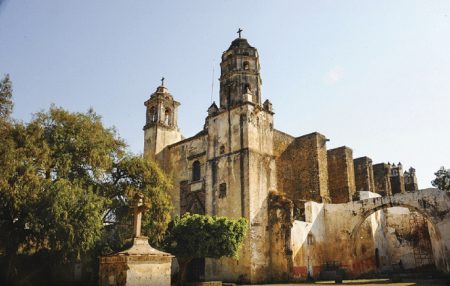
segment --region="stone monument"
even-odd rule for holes
[[[131,208],[134,214],[133,231],[133,244],[131,248],[114,254],[100,257],[99,276],[99,286],[126,286],[155,285],[169,286],[171,281],[171,269],[172,255],[155,249],[149,245],[147,237],[141,235],[141,224],[142,214],[147,207],[144,203],[142,194],[138,193],[134,196],[133,204]]]

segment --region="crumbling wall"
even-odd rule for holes
[[[386,228],[389,245],[389,251],[393,263],[400,263],[404,269],[411,269],[435,264],[434,263],[429,225],[422,215],[417,212],[405,208],[397,207],[396,207],[385,210],[387,229]]]
[[[374,174],[372,162],[371,158],[366,157],[362,157],[354,159],[355,181],[356,192],[366,191],[371,192],[375,192]]]
[[[391,176],[390,178],[390,182],[391,186],[392,194],[403,193],[405,192],[405,183],[403,174],[401,172],[397,174],[399,175]]]
[[[328,181],[329,193],[332,203],[346,203],[352,200],[356,191],[353,158],[353,150],[345,146],[328,150],[327,153],[328,177]]]
[[[292,260],[291,233],[291,229],[294,221],[293,216],[293,202],[282,195],[272,192],[269,198],[269,233],[270,241],[269,239],[270,247],[270,265],[269,269],[271,273],[271,282],[285,282],[290,280],[293,265]]]
[[[326,224],[324,220],[324,204],[320,203],[310,202],[305,203],[305,221],[301,221],[295,220],[291,232],[291,245],[293,256],[292,281],[303,281],[309,278],[319,278],[322,265],[326,260],[327,250],[329,243],[326,233]]]
[[[378,164],[373,165],[374,178],[375,186],[375,192],[381,195],[382,196],[391,196],[392,194],[391,184],[390,179],[390,164],[380,163]]]
[[[385,210],[387,226],[386,230],[386,234],[389,244],[389,251],[391,258],[392,264],[401,264],[404,269],[412,269],[416,267],[413,252],[411,231],[410,222],[410,211],[406,208],[396,207]]]
[[[174,144],[164,150],[166,159],[164,165],[164,170],[172,178],[173,186],[172,190],[170,190],[170,194],[174,208],[172,212],[173,216],[195,209],[197,213],[205,212],[205,187],[204,182],[206,171],[206,154],[207,142],[205,134],[199,132],[199,134]],[[200,179],[193,182],[193,165],[195,161],[199,161],[200,165]]]
[[[301,201],[314,201],[318,202],[325,201],[329,201],[327,160],[326,141],[325,136],[316,132],[296,138],[285,148],[290,139],[286,136],[274,136],[280,141],[284,141],[283,148],[278,149],[276,153],[280,154],[277,158],[277,183],[281,184],[283,193],[296,202]]]
[[[276,165],[277,185],[278,192],[279,192],[287,196],[289,199],[294,200],[295,188],[291,185],[295,178],[295,174],[294,169],[292,166],[293,163],[291,158],[287,155],[286,149],[291,145],[295,138],[283,132],[274,129],[273,136],[273,154],[275,158]]]

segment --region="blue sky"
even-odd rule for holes
[[[179,109],[179,124],[184,136],[192,136],[202,128],[207,109],[211,102],[211,86],[214,68],[214,90],[212,97],[217,102],[220,56],[234,38],[239,27],[244,30],[243,35],[259,51],[263,84],[263,99],[271,99],[275,112],[275,128],[297,136],[317,131],[329,137],[328,149],[345,145],[353,149],[354,157],[369,156],[375,162],[402,162],[404,167],[414,166],[418,171],[419,187],[428,187],[435,171],[442,165],[450,166],[450,1],[381,1],[206,1],[120,1],[2,0],[0,4],[0,76],[9,72],[14,82],[15,117],[28,122],[32,113],[49,107],[51,103],[73,111],[85,111],[92,107],[102,116],[107,126],[114,126],[136,154],[143,151],[144,102],[159,84],[162,75],[166,78],[166,86],[182,105]]]

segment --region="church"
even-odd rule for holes
[[[208,280],[253,283],[284,281],[300,281],[321,275],[330,261],[339,262],[339,266],[349,275],[377,269],[394,263],[387,236],[384,240],[376,239],[377,232],[387,232],[385,226],[389,216],[385,211],[376,209],[365,217],[357,231],[371,234],[355,243],[345,237],[351,230],[343,234],[332,227],[346,228],[346,220],[338,221],[340,213],[347,211],[345,206],[349,204],[358,212],[356,202],[363,199],[391,197],[397,194],[417,193],[418,189],[414,168],[404,171],[401,163],[396,164],[385,163],[373,164],[369,157],[353,158],[352,149],[345,146],[327,150],[327,137],[316,132],[298,137],[291,136],[274,128],[274,114],[271,101],[262,97],[259,53],[239,32],[238,36],[221,56],[220,103],[214,103],[208,108],[204,126],[192,137],[184,138],[177,125],[179,103],[163,82],[145,103],[146,109],[146,122],[144,128],[144,157],[155,161],[172,178],[174,186],[170,194],[174,207],[173,215],[181,215],[187,212],[223,216],[234,218],[245,217],[249,221],[250,227],[238,260],[229,258],[218,259],[206,259],[195,261],[192,275]],[[429,263],[433,263],[440,254],[428,248]],[[427,233],[433,241],[433,233]]]

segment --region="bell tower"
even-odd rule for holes
[[[208,110],[208,116],[206,120],[207,142],[205,180],[205,205],[206,213],[214,215],[236,218],[244,217],[250,222],[249,237],[244,242],[238,261],[224,259],[216,260],[206,260],[205,275],[210,280],[238,280],[248,283],[258,283],[266,281],[270,274],[269,261],[270,244],[268,210],[269,193],[277,191],[275,156],[273,152],[273,119],[272,104],[267,100],[261,105],[261,85],[259,57],[257,50],[241,37],[239,28],[239,37],[234,39],[229,47],[222,55],[220,85],[220,105],[219,109],[214,103]]]
[[[177,109],[180,103],[174,100],[172,96],[164,85],[164,78],[161,79],[161,84],[145,103],[146,109],[146,123],[143,128],[144,132],[144,157],[156,161],[161,164],[163,159],[162,151],[166,147],[181,140],[181,134],[177,125]]]
[[[258,105],[261,104],[261,82],[259,56],[256,48],[252,47],[248,42],[247,39],[241,37],[242,30],[238,29],[239,37],[233,41],[228,49],[222,55],[220,85],[220,109],[227,109],[245,102],[251,102]]]

